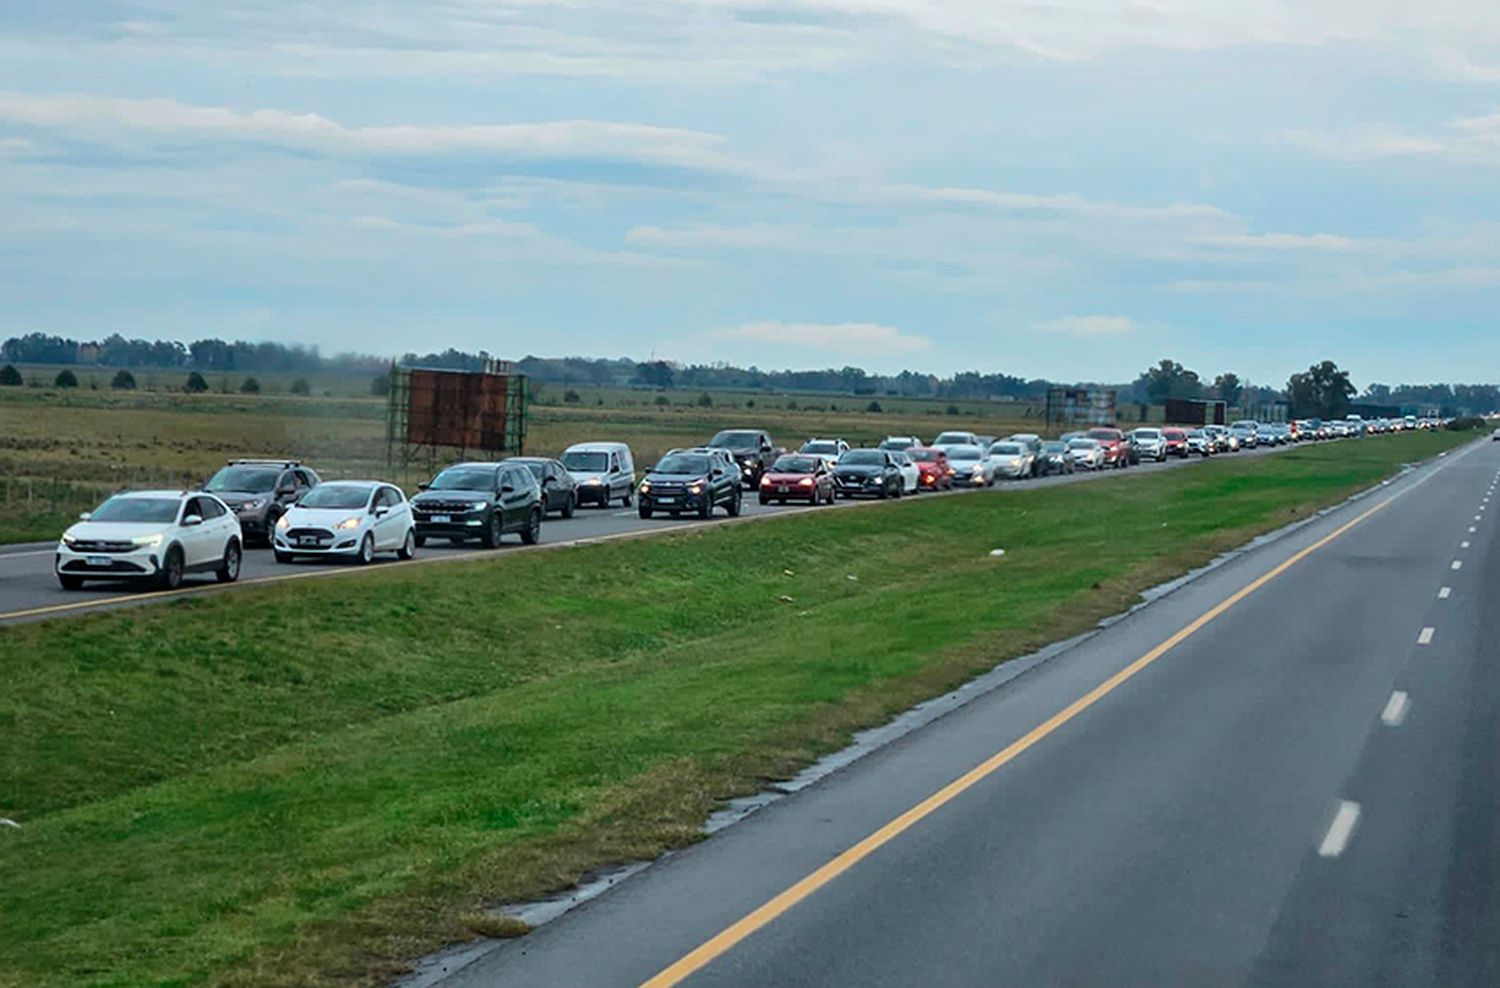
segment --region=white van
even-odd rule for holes
[[[580,506],[593,503],[605,508],[617,497],[627,508],[633,503],[636,477],[631,451],[626,444],[615,442],[587,442],[570,445],[559,458],[576,483],[577,502]]]

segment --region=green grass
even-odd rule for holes
[[[0,985],[376,985],[422,951],[493,927],[484,907],[566,885],[590,867],[647,856],[691,840],[715,803],[792,772],[861,728],[1127,605],[1139,590],[1469,437],[1417,434],[1302,448],[1259,460],[1228,458],[1185,470],[998,496],[919,500],[634,541],[419,568],[394,568],[64,621],[0,628],[8,687],[0,697],[0,811],[24,827],[0,832]]]

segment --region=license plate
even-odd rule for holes
[[[784,494],[789,492],[789,487],[782,485],[777,487],[777,492]]]
[[[107,567],[111,565],[111,560],[105,556],[87,556],[85,560],[86,565],[96,567]]]
[[[430,519],[433,523],[445,524],[451,522],[451,515],[432,515]]]
[[[298,545],[309,546],[317,546],[320,540],[314,536],[301,536],[298,541]]]
[[[676,498],[674,497],[658,497],[656,502],[663,504],[671,504],[675,502]]]

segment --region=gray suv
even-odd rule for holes
[[[246,543],[254,540],[269,546],[274,527],[284,513],[321,480],[312,469],[294,460],[250,459],[231,460],[204,485],[203,490],[214,494],[229,507],[238,520]]]

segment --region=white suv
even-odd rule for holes
[[[177,589],[188,572],[213,572],[221,583],[238,579],[242,560],[242,532],[237,518],[217,496],[201,492],[167,491],[140,491],[117,493],[62,534],[57,550],[54,570],[63,589],[80,589],[86,580],[149,580],[162,589]]]

